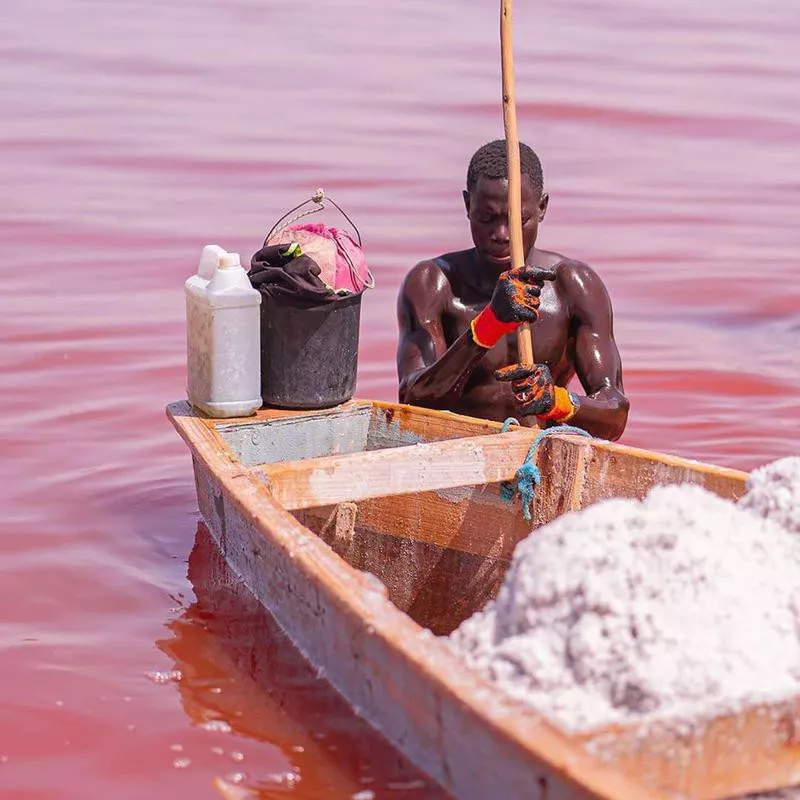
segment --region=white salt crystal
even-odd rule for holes
[[[231,732],[232,729],[229,723],[220,719],[216,719],[212,720],[208,720],[200,724],[200,727],[208,731],[227,733]]]
[[[800,679],[800,537],[788,536],[782,527],[692,485],[654,488],[643,502],[619,499],[600,502],[579,513],[568,514],[539,529],[518,545],[498,597],[451,634],[450,644],[471,665],[510,694],[529,703],[567,729],[580,730],[629,720],[723,708],[733,710],[740,704],[797,692]]]
[[[148,678],[155,683],[160,684],[164,684],[172,682],[179,682],[183,678],[181,670],[172,670],[170,671],[150,671],[145,673]]]
[[[738,502],[739,507],[780,524],[792,533],[800,534],[800,457],[787,457],[766,465],[755,470],[748,476],[746,493]]]

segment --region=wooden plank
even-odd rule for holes
[[[506,433],[418,445],[272,465],[261,465],[257,468],[265,475],[274,498],[284,509],[293,510],[382,496],[407,494],[462,486],[470,484],[481,485],[512,479],[526,456],[533,437],[532,432],[516,431]]]
[[[643,498],[653,486],[660,485],[692,483],[726,499],[735,500],[744,493],[747,474],[741,471],[623,445],[587,440],[592,450],[591,456],[587,461],[587,468],[583,484],[581,507],[603,499],[618,497]],[[552,463],[559,463],[564,447],[574,447],[574,438],[567,444],[561,436],[546,441]]]
[[[524,519],[517,504],[506,503],[499,496],[497,484],[484,487],[464,487],[396,496],[387,496],[359,501],[357,520],[359,532],[365,530],[419,542],[483,557],[499,558],[508,561],[517,543],[529,533],[533,525]]]
[[[649,723],[611,726],[581,734],[577,737],[608,764],[638,776],[650,785],[701,800],[712,800],[778,789],[800,783],[800,695],[767,704],[754,704],[739,711],[705,719],[666,719]]]
[[[435,492],[366,500],[357,504],[352,536],[342,536],[331,523],[340,507],[315,508],[296,512],[298,519],[316,533],[352,566],[375,575],[387,587],[389,599],[417,623],[439,635],[447,634],[496,595],[510,561],[510,554],[517,542],[530,532],[530,523],[524,521],[518,511],[501,501],[494,486],[484,490],[472,489],[466,498],[444,497]]]
[[[374,402],[373,407],[373,424],[370,434],[370,439],[376,449],[401,443],[412,444],[421,442],[442,441],[457,438],[499,433],[502,427],[501,423],[437,410],[425,409],[401,404]]]

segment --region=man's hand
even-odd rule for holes
[[[529,416],[534,415],[542,421],[554,420],[564,422],[572,418],[578,409],[577,397],[563,388],[555,385],[548,367],[544,363],[529,367],[520,364],[515,364],[495,371],[494,375],[497,380],[503,382],[510,382],[520,416]]]
[[[472,337],[479,346],[490,349],[505,335],[514,331],[522,324],[535,322],[538,317],[541,291],[545,280],[554,280],[557,272],[526,265],[502,273],[499,277],[489,304],[471,323]]]
[[[541,291],[546,280],[553,281],[556,277],[556,271],[525,265],[500,274],[489,305],[499,321],[506,323],[534,323],[538,317]]]

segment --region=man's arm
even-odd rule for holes
[[[599,276],[587,265],[572,261],[563,267],[559,278],[565,281],[566,294],[570,303],[570,316],[576,326],[575,361],[576,373],[586,394],[579,399],[579,407],[569,423],[582,428],[596,436],[610,440],[617,440],[625,429],[630,404],[624,393],[621,358],[613,335],[613,312],[609,295]]]
[[[529,366],[515,364],[495,371],[496,380],[510,382],[520,416],[535,416],[540,424],[551,422],[571,423],[598,437],[615,440],[620,437],[626,425],[629,403],[623,392],[621,359],[613,336],[613,316],[609,296],[600,278],[586,265],[579,262],[562,261],[557,268],[559,288],[568,306],[570,328],[575,332],[574,364],[576,373],[586,393],[586,397],[578,397],[562,386],[557,386],[546,363]]]
[[[431,261],[423,261],[413,268],[403,283],[398,300],[399,339],[397,357],[400,402],[433,408],[446,409],[455,406],[474,368],[485,354],[487,350],[475,343],[468,328],[448,349],[443,327],[443,313],[447,303],[452,297],[450,285],[440,267]]]

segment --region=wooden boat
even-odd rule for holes
[[[742,495],[746,475],[741,472],[564,433],[548,436],[539,446],[535,457],[543,478],[535,493],[528,523],[518,505],[502,498],[501,484],[514,478],[538,431],[515,427],[503,433],[498,423],[389,403],[353,401],[333,409],[314,412],[262,410],[253,418],[211,420],[181,402],[167,407],[168,416],[191,449],[200,510],[226,561],[311,662],[321,668],[337,690],[419,768],[456,797],[466,800],[507,797],[636,799],[680,796],[722,798],[800,783],[800,701],[761,706],[689,728],[620,726],[571,737],[467,668],[440,638],[496,595],[515,545],[536,526],[609,497],[642,497],[654,484],[694,483],[728,499]]]

